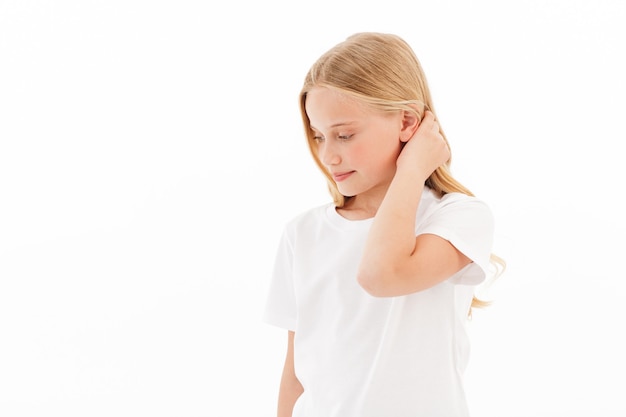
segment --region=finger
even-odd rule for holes
[[[427,122],[425,121],[431,122],[429,121],[434,121],[435,117],[433,113],[429,110],[426,110],[422,119],[422,123]]]

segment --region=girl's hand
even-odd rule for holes
[[[414,135],[406,142],[396,162],[398,172],[411,172],[426,181],[433,171],[448,161],[450,157],[450,151],[439,129],[439,125],[435,120],[434,114],[430,111],[426,111],[422,120]]]

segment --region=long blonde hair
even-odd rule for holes
[[[307,94],[314,87],[324,87],[340,91],[361,101],[379,110],[393,112],[403,110],[413,112],[420,120],[425,110],[429,110],[437,117],[424,71],[412,48],[402,38],[392,34],[365,32],[352,35],[323,54],[312,66],[306,76],[300,95],[300,109],[310,151],[315,162],[326,178],[329,190],[337,207],[342,207],[349,197],[342,195],[331,175],[317,155],[313,133],[305,108]],[[426,186],[441,195],[453,192],[457,192],[472,196],[471,192],[450,174],[450,159],[445,164],[436,169],[426,181]],[[492,254],[491,260],[498,275],[504,268],[504,260]],[[489,304],[474,297],[471,307],[483,307]],[[448,144],[447,139],[439,122],[441,135]]]

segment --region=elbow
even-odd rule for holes
[[[357,275],[357,281],[360,286],[370,295],[374,297],[388,297],[392,294],[388,294],[387,287],[381,277],[389,276],[383,273],[374,273],[370,271],[360,271]]]
[[[357,274],[357,281],[363,290],[373,297],[380,298],[394,297],[399,296],[406,295],[424,290],[433,285],[419,279],[415,272],[410,273],[397,268],[384,268],[382,269],[361,269]]]
[[[357,281],[361,288],[367,292],[369,294],[375,297],[378,296],[375,294],[377,294],[375,286],[374,286],[369,278],[366,274],[359,273],[357,276]]]

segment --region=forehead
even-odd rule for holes
[[[367,119],[372,113],[372,109],[356,99],[340,91],[324,87],[315,87],[307,93],[305,105],[305,109],[312,128],[325,129],[341,124],[348,124]]]

